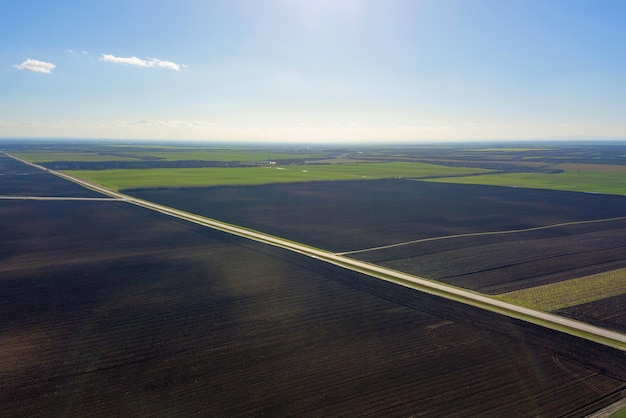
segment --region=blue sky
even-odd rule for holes
[[[42,137],[190,139],[253,141],[412,141],[524,139],[573,136],[626,137],[626,0],[267,0],[87,1],[0,0],[0,137]]]

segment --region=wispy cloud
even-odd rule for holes
[[[178,129],[182,128],[186,129],[201,128],[215,128],[219,126],[215,123],[196,120],[189,120],[185,121],[181,120],[158,120],[143,119],[139,120],[119,120],[114,123],[117,126],[147,128],[156,128],[160,129],[165,128]]]
[[[54,64],[29,58],[20,64],[15,66],[17,69],[49,74],[57,67]]]
[[[109,54],[101,54],[100,60],[102,61],[115,63],[119,64],[136,66],[143,67],[157,67],[169,69],[175,71],[179,71],[186,66],[183,64],[178,64],[171,61],[165,61],[158,59],[154,58],[142,59],[134,56],[130,57],[119,57]]]

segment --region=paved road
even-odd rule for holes
[[[125,200],[130,203],[165,214],[215,229],[292,251],[383,280],[494,312],[600,343],[626,352],[626,334],[616,332],[556,315],[519,306],[491,298],[482,294],[454,287],[380,266],[346,257],[341,255],[296,243],[277,237],[204,217],[122,194],[68,175],[55,171],[12,157],[22,162],[111,197]]]

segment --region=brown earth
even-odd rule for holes
[[[490,294],[496,294],[626,267],[626,219],[608,222],[566,226],[544,230],[510,234],[467,237],[424,242],[355,254],[353,257],[410,273],[427,277],[458,286]]]
[[[405,180],[381,180],[376,181],[288,184],[247,187],[219,187],[204,189],[160,190],[141,190],[129,192],[136,196],[333,251],[342,252],[449,235],[515,230],[571,222],[621,217],[626,215],[626,197],[617,196],[501,187],[427,183]],[[626,220],[615,220],[508,234],[473,236],[422,242],[390,248],[352,254],[355,258],[379,264],[402,271],[485,293],[496,294],[626,267]],[[625,325],[622,315],[609,320],[597,317],[606,326],[619,330]],[[574,318],[577,307],[561,313]]]
[[[543,190],[485,186],[428,183],[409,180],[375,180],[354,182],[348,181],[202,188],[194,189],[159,189],[126,191],[131,195],[266,232],[336,252],[348,251],[437,236],[478,232],[519,229],[566,222],[626,216],[626,197]]]
[[[626,360],[623,353],[385,283],[314,260],[203,228],[121,202],[0,201],[0,386],[0,402],[5,416],[354,416],[358,415],[495,416],[582,416],[617,399],[626,386]]]
[[[614,328],[626,334],[626,294],[608,298],[601,300],[559,310],[558,313],[568,316],[590,323],[606,327]]]
[[[105,196],[59,178],[53,175],[22,163],[0,153],[0,196],[6,195],[29,196],[52,196],[75,197],[103,197]]]

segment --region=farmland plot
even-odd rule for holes
[[[321,183],[177,190],[141,190],[130,192],[135,196],[284,237],[406,272],[489,294],[497,294],[626,268],[626,197],[616,196],[500,187],[435,184],[403,180],[380,181]],[[612,328],[622,329],[620,323],[599,319]],[[573,308],[560,313],[575,317]]]
[[[54,196],[77,197],[103,197],[102,195],[58,178],[51,174],[43,172],[35,168],[19,162],[0,153],[0,196],[6,195],[35,196]]]
[[[626,294],[621,295],[583,304],[561,309],[557,313],[590,323],[597,325],[615,329],[626,334]]]
[[[567,222],[626,216],[626,197],[526,189],[427,183],[408,180],[373,180],[358,182],[328,182],[208,188],[203,189],[143,190],[127,191],[131,195],[266,232],[337,252],[355,250],[425,238],[457,234],[520,229]]]
[[[312,260],[180,221],[120,202],[0,201],[0,249],[0,287],[0,401],[7,416],[191,416],[267,416],[274,415],[353,416],[365,414],[403,416],[415,414],[457,416],[479,415],[580,416],[616,400],[626,384],[606,371],[624,360],[613,350],[602,350],[613,360],[589,368],[584,361],[554,354],[549,345],[568,347],[550,332],[527,340],[498,331],[498,320],[483,328],[462,321],[462,315],[449,316],[448,304],[426,295],[416,295],[425,313],[390,300],[402,299],[389,284],[374,280],[369,288],[367,278]]]
[[[354,254],[354,257],[403,271],[435,279],[458,286],[490,294],[496,294],[612,270],[626,266],[626,221],[621,219],[600,224],[591,224],[564,226],[548,230],[498,235],[453,238],[436,241],[430,241]]]

